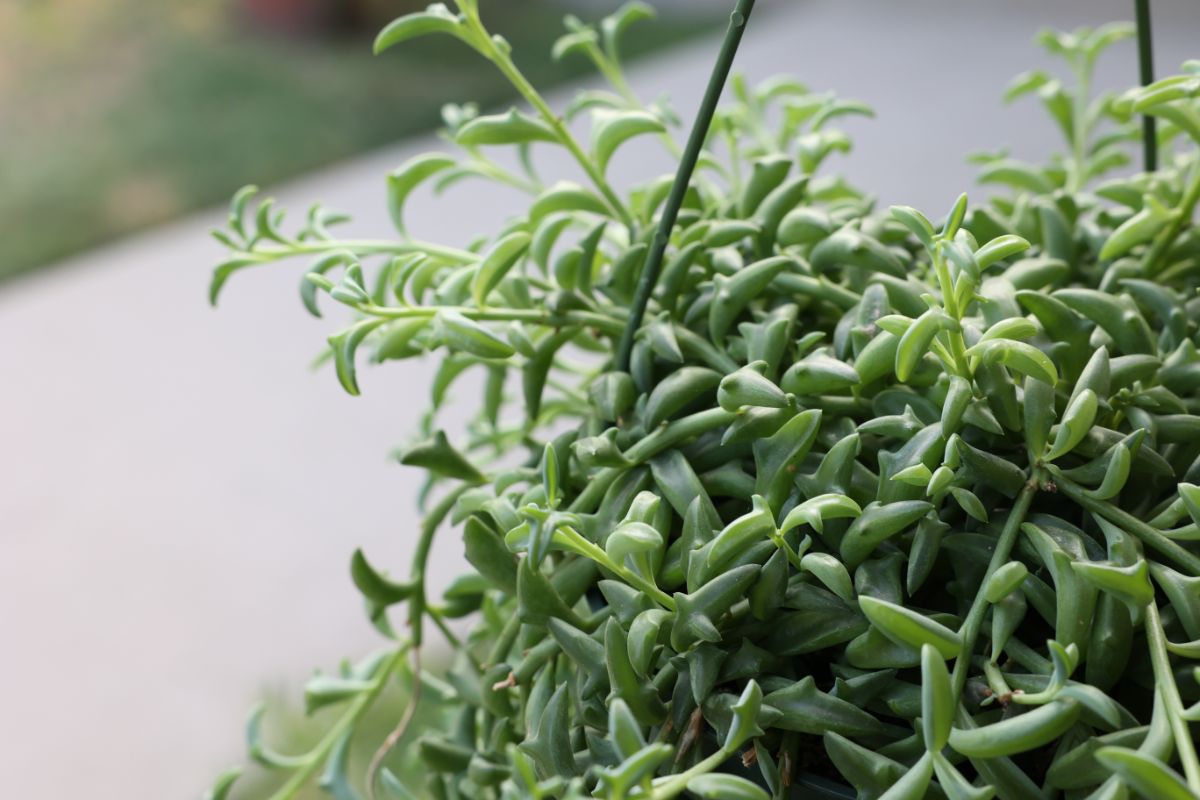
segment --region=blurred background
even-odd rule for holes
[[[218,771],[244,759],[240,723],[253,702],[268,700],[267,737],[280,749],[298,749],[330,720],[303,718],[299,694],[308,675],[380,646],[348,578],[348,555],[360,545],[379,566],[405,571],[415,529],[418,476],[387,460],[387,451],[413,434],[426,403],[431,366],[422,362],[363,373],[363,397],[345,396],[329,372],[308,369],[339,320],[313,320],[295,297],[303,262],[238,274],[215,312],[206,305],[207,278],[222,252],[206,233],[224,218],[223,200],[244,183],[260,183],[297,217],[314,199],[351,214],[350,235],[390,236],[382,176],[410,155],[447,146],[433,137],[441,103],[478,100],[485,109],[503,109],[511,94],[479,58],[449,39],[420,40],[375,58],[369,48],[378,27],[418,4],[402,0],[6,0],[0,3],[0,577],[0,684],[9,689],[0,723],[0,787],[11,797],[169,800],[198,797]],[[966,154],[1003,146],[1034,160],[1060,148],[1054,129],[1031,100],[1006,109],[999,98],[1012,75],[1033,67],[1058,68],[1031,41],[1039,27],[1069,28],[1132,17],[1131,0],[910,0],[760,0],[736,64],[754,81],[782,72],[875,106],[878,119],[849,122],[856,150],[833,166],[889,203],[904,201],[938,217],[974,178]],[[661,19],[633,29],[631,82],[645,100],[669,93],[684,120],[691,118],[715,53],[724,0],[657,0]],[[480,0],[488,24],[513,42],[517,62],[561,109],[575,87],[597,84],[578,61],[555,63],[547,55],[566,12],[595,19],[619,6],[617,0]],[[466,183],[442,199],[416,194],[406,214],[416,236],[458,245],[500,226],[515,201],[505,190]],[[1200,51],[1200,6],[1193,0],[1153,0],[1158,71],[1163,75]],[[670,170],[662,150],[648,144],[623,150],[611,172],[623,186]],[[1101,60],[1099,88],[1123,89],[1136,79],[1134,46],[1125,41]],[[462,570],[461,548],[448,530],[436,548],[435,592]],[[441,423],[451,430],[469,414],[474,387],[467,381]],[[571,164],[542,153],[543,173],[570,176]],[[254,774],[236,798],[261,797],[265,779]],[[382,737],[387,710],[373,724]]]
[[[386,68],[370,53],[373,34],[394,17],[426,6],[424,0],[198,0],[167,2],[140,0],[8,0],[0,5],[0,214],[7,232],[0,254],[0,279],[28,270],[96,244],[226,198],[233,189],[250,180],[267,184],[431,127],[445,101],[477,100],[487,106],[508,95],[503,80],[450,42],[425,39],[389,55]],[[589,5],[568,0],[505,0],[492,25],[527,56],[523,68],[539,86],[579,74],[582,62],[552,63],[548,45],[561,33],[563,12]],[[654,35],[634,34],[631,55],[691,36],[713,18],[700,10],[676,15]]]

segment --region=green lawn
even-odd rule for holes
[[[0,7],[0,219],[4,219],[0,280],[47,263],[114,237],[225,199],[245,182],[267,184],[437,125],[439,106],[448,100],[500,104],[510,92],[481,59],[463,46],[443,36],[417,41],[378,57],[371,55],[372,28],[312,39],[264,36],[239,23],[226,0],[191,0],[187,3],[152,3],[147,0],[65,0],[48,5],[28,0]],[[585,67],[579,60],[554,64],[547,53],[570,3],[545,0],[484,0],[495,9],[488,22],[511,41],[521,66],[539,87],[576,75]],[[694,33],[713,19],[660,20],[631,31],[630,53],[641,53]]]

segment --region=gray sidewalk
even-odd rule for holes
[[[245,272],[231,280],[218,312],[204,303],[209,271],[221,253],[204,233],[224,212],[215,210],[84,256],[2,289],[0,311],[4,387],[0,392],[0,684],[8,689],[0,726],[0,780],[5,796],[49,800],[173,800],[197,796],[217,770],[242,759],[241,719],[266,688],[297,690],[309,672],[378,645],[347,575],[348,555],[359,545],[379,564],[404,570],[417,524],[414,502],[419,475],[387,461],[385,453],[412,433],[425,406],[431,370],[427,363],[363,369],[363,397],[347,397],[327,370],[314,376],[307,367],[335,323],[308,318],[295,297],[303,263]],[[1007,144],[1018,154],[1038,158],[1057,140],[1032,100],[1006,111],[998,100],[1012,74],[1046,61],[1030,40],[1035,29],[1130,17],[1130,4],[1116,0],[1086,2],[802,2],[763,0],[737,65],[755,79],[783,71],[874,105],[879,119],[849,123],[856,151],[836,165],[887,203],[903,201],[939,216],[973,179],[965,154]],[[441,144],[426,136],[283,186],[275,195],[298,216],[313,198],[354,214],[351,232],[388,236],[382,175],[406,157]],[[411,207],[410,228],[421,237],[456,244],[500,224],[514,198],[500,190],[465,183],[440,203],[422,194]],[[694,108],[716,49],[708,39],[637,68],[632,81],[646,98],[669,91],[685,119]],[[1200,7],[1188,0],[1156,0],[1159,70],[1172,70],[1186,57],[1200,56]],[[669,168],[658,149],[650,144],[617,156],[613,173],[619,182],[645,178]],[[1134,76],[1133,44],[1124,43],[1102,62],[1102,85],[1123,86]],[[451,531],[436,547],[437,584],[457,575],[462,559]]]

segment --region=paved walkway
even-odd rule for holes
[[[377,645],[347,575],[348,555],[359,544],[380,564],[401,567],[412,544],[417,474],[386,462],[385,453],[411,433],[425,404],[430,373],[427,364],[364,370],[362,398],[346,397],[329,374],[306,369],[332,323],[309,319],[294,296],[302,265],[249,272],[232,280],[219,312],[204,304],[209,269],[220,254],[204,233],[222,214],[216,210],[97,251],[7,287],[0,296],[3,389],[0,393],[0,684],[7,688],[0,723],[0,781],[5,796],[39,800],[173,800],[196,796],[218,769],[241,759],[240,724],[245,709],[266,690],[296,690],[310,670]],[[1038,156],[1049,127],[1028,104],[1006,112],[997,101],[1011,74],[1044,58],[1029,41],[1035,28],[1128,17],[1127,2],[857,2],[764,0],[747,36],[738,65],[756,79],[785,71],[875,105],[880,119],[851,123],[858,144],[846,172],[889,202],[910,202],[937,216],[972,179],[961,159],[969,150],[1009,144],[1019,153]],[[396,163],[435,144],[425,137],[361,158],[281,188],[276,195],[299,212],[315,197],[355,214],[354,232],[386,234],[382,175]],[[512,205],[504,192],[464,184],[448,203],[420,197],[409,218],[420,236],[455,243],[496,226]],[[686,117],[695,106],[716,45],[709,39],[637,69],[633,82],[647,97],[670,91]],[[1160,69],[1196,54],[1200,13],[1189,0],[1158,0]],[[664,171],[661,155],[651,146],[631,151],[614,166],[618,181]],[[1133,47],[1124,45],[1103,63],[1103,84],[1122,84],[1133,71]],[[450,534],[436,552],[438,584],[461,568],[458,547]]]

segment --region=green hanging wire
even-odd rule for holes
[[[1140,81],[1143,86],[1147,86],[1154,81],[1152,42],[1149,0],[1135,0]],[[1144,169],[1147,173],[1157,169],[1157,152],[1156,119],[1151,115],[1142,115],[1143,137]]]
[[[738,0],[730,19],[718,57],[713,69],[670,192],[638,283],[629,319],[620,341],[616,361],[617,369],[627,372],[636,333],[640,326],[650,298],[659,277],[663,258],[668,242],[723,90],[755,0]]]

